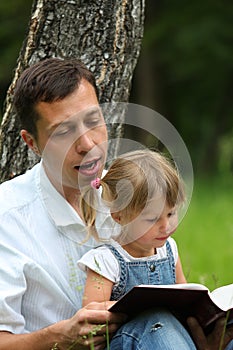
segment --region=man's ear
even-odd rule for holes
[[[23,129],[22,129],[20,133],[21,133],[21,136],[24,141],[27,145],[35,154],[39,156],[41,155],[37,145],[37,143],[34,137],[34,136],[31,135],[27,130]]]

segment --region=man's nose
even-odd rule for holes
[[[91,136],[91,133],[89,132],[84,132],[86,133],[82,133],[77,139],[75,143],[76,151],[79,153],[87,152],[91,150],[94,146],[94,142]]]

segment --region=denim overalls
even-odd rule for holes
[[[111,296],[111,300],[117,300],[133,287],[133,286],[141,284],[173,284],[176,282],[175,267],[175,263],[174,258],[171,247],[169,242],[167,240],[166,245],[167,253],[167,257],[160,259],[154,259],[148,260],[128,261],[130,262],[125,261],[122,255],[112,246],[108,245],[114,255],[117,259],[119,263],[120,267],[120,280],[118,284],[114,286],[112,292]]]
[[[156,308],[153,308],[127,321],[115,334],[112,339],[110,345],[110,350],[188,350],[195,350],[196,348],[190,336],[187,331],[172,314],[168,310]],[[167,257],[160,259],[153,259],[145,261],[126,262],[123,257],[113,246],[108,246],[117,259],[120,265],[120,280],[118,284],[114,286],[111,298],[112,301],[118,299],[134,286],[140,284],[174,284],[176,280],[175,275],[175,262],[170,243],[166,241]]]

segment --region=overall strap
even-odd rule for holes
[[[118,284],[113,286],[111,300],[118,300],[121,295],[123,290],[126,288],[127,276],[127,264],[123,257],[116,248],[111,245],[107,244],[106,245],[111,251],[116,258],[119,264],[120,275],[120,279]]]
[[[171,246],[170,242],[167,239],[166,244],[167,256],[169,260],[170,264],[172,268],[173,274],[173,278],[175,284],[176,282],[176,278],[175,261],[174,256]]]

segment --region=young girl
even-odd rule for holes
[[[134,286],[140,284],[169,284],[186,282],[183,272],[175,241],[170,237],[174,232],[178,224],[178,216],[177,211],[185,199],[184,188],[178,173],[170,161],[160,154],[149,150],[138,150],[122,155],[113,162],[105,176],[101,179],[98,178],[92,181],[91,186],[85,190],[81,200],[82,215],[89,232],[97,237],[95,226],[96,211],[95,206],[97,197],[95,191],[102,190],[101,197],[105,204],[109,207],[112,218],[121,226],[121,233],[117,238],[86,253],[78,262],[79,267],[88,273],[84,292],[83,305],[93,301],[117,300]]]

